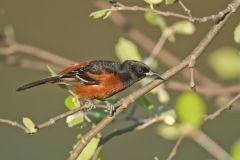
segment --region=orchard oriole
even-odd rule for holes
[[[19,91],[34,87],[40,85],[48,83],[55,84],[59,84],[63,83],[71,85],[73,92],[81,98],[89,102],[91,107],[94,107],[92,100],[96,99],[103,100],[131,86],[131,85],[147,76],[151,76],[155,75],[159,78],[162,79],[158,74],[154,72],[145,64],[139,61],[127,60],[122,63],[113,61],[99,60],[89,60],[81,63],[72,65],[61,72],[57,76],[41,79],[25,85],[24,85],[16,90]],[[115,110],[108,102],[107,104],[110,110]]]

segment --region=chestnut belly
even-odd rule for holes
[[[90,85],[74,86],[73,89],[74,93],[78,95],[80,97],[86,99],[91,99],[89,100],[96,99],[102,100],[107,98],[117,93],[123,89],[123,86],[121,84],[117,84],[115,85],[110,85],[106,86],[98,85]]]

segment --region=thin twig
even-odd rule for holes
[[[86,107],[85,106],[81,107],[81,106],[73,110],[65,112],[66,113],[62,113],[52,118],[45,122],[35,126],[37,130],[35,130],[37,131],[33,133],[35,133],[41,129],[54,125],[56,122],[57,121],[58,121],[69,116],[74,114],[80,111],[86,110]],[[23,130],[27,133],[29,134],[33,134],[28,128],[21,124],[15,121],[10,120],[6,119],[0,119],[0,123],[2,123],[14,126],[15,127],[19,128]],[[96,105],[97,108],[106,109],[107,107],[103,105]]]
[[[151,125],[163,120],[162,116],[161,115],[158,115],[154,116],[154,117],[147,120],[143,121],[145,123],[143,123],[137,127],[136,126],[136,130],[142,130],[150,126]]]
[[[30,55],[49,62],[59,66],[64,67],[68,66],[68,65],[77,63],[77,62],[70,60],[42,49],[32,46],[20,43],[15,40],[14,30],[12,26],[6,26],[4,30],[4,35],[2,40],[6,47],[2,48],[0,48],[0,55],[11,55],[16,53],[20,53]]]
[[[29,59],[28,58],[15,55],[7,55],[9,56],[5,56],[1,57],[1,61],[2,59],[6,64],[19,66],[20,67],[26,69],[41,71],[46,71],[46,65],[47,63],[45,61]],[[56,70],[61,70],[63,67],[58,66],[60,65],[49,64],[50,66]],[[0,49],[0,54],[1,52],[1,47]]]
[[[150,83],[134,92],[122,99],[120,103],[118,103],[118,107],[115,114],[111,117],[107,117],[105,118],[100,122],[84,136],[82,140],[70,154],[68,160],[75,160],[94,136],[95,136],[103,130],[106,126],[112,122],[114,118],[124,110],[128,105],[132,103],[139,97],[145,94],[154,88],[163,83],[163,81],[158,79],[156,79]],[[189,60],[193,55],[197,59],[203,52],[217,34],[230,17],[235,11],[239,6],[240,5],[240,1],[239,0],[235,0],[230,4],[233,8],[229,14],[228,14],[218,23],[213,26],[200,42],[197,46],[191,53],[189,56],[184,59],[181,63],[162,74],[161,77],[162,77],[166,80],[173,76],[188,66],[189,62]]]
[[[211,114],[206,117],[205,116],[205,120],[213,120],[214,119],[221,114],[224,110],[229,109],[231,109],[232,104],[237,101],[240,97],[240,93],[238,94],[233,98],[225,105],[219,108],[218,110]]]
[[[177,1],[179,4],[187,14],[188,16],[193,18],[193,15],[192,17],[191,12],[181,0],[177,0]]]
[[[194,56],[193,55],[190,59],[189,65],[190,77],[190,84],[189,84],[192,90],[196,91],[196,86],[195,82],[194,73],[195,67],[194,69],[196,61]]]
[[[175,155],[176,155],[177,151],[179,148],[183,140],[184,136],[183,135],[179,137],[177,141],[169,155],[166,160],[172,160]]]
[[[28,127],[27,129],[24,125],[23,125],[15,121],[13,121],[8,119],[4,119],[0,118],[0,123],[8,124],[9,125],[22,129],[24,132],[29,133]]]
[[[138,122],[136,123],[135,123],[129,126],[122,129],[119,129],[112,132],[106,136],[102,138],[99,144],[99,146],[102,146],[103,145],[114,137],[119,136],[128,132],[130,132],[134,130],[139,126],[144,123],[142,122]]]
[[[62,119],[68,116],[73,115],[73,114],[83,110],[87,108],[83,107],[79,106],[81,107],[77,107],[76,109],[69,111],[66,112],[56,116],[50,119],[46,122],[40,124],[35,127],[39,130],[50,126],[55,124],[56,122],[57,121]]]
[[[187,15],[185,15],[173,12],[165,11],[155,10],[157,9],[152,8],[136,6],[127,6],[121,3],[117,3],[119,4],[111,10],[114,11],[136,11],[151,12],[160,15],[165,16],[169,16],[184,19],[194,22],[200,22],[202,23],[210,20],[214,21],[218,21],[220,19],[225,15],[232,11],[232,6],[228,5],[229,6],[225,9],[216,14],[208,16],[202,17],[195,17]],[[185,9],[187,8],[184,5]],[[180,4],[182,4],[181,2]]]
[[[201,146],[209,153],[218,160],[230,160],[232,159],[230,155],[220,146],[214,141],[203,132],[200,130],[196,130],[191,136],[192,139]]]
[[[199,86],[197,87],[197,91],[198,93],[208,97],[217,96],[229,96],[240,92],[240,85],[236,84],[229,86]],[[182,92],[183,91],[188,91],[189,89],[189,84],[184,83],[176,81],[167,81],[169,82],[165,83],[165,87],[169,90],[178,91]]]
[[[103,146],[99,146],[96,150],[94,154],[93,155],[91,160],[98,160],[98,158]]]
[[[158,55],[166,42],[168,37],[169,37],[170,33],[171,33],[171,29],[169,28],[165,28],[167,29],[164,29],[162,34],[159,39],[152,51],[152,53],[143,61],[148,65],[150,65]]]
[[[35,57],[39,58],[43,60],[45,60],[54,64],[64,67],[69,66],[71,64],[76,64],[77,62],[70,60],[67,59],[58,55],[52,53],[45,50],[43,50],[39,48],[23,44],[17,43],[13,43],[15,44],[11,44],[16,47],[16,52],[19,52],[34,56]]]

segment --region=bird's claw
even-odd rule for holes
[[[111,102],[105,101],[104,101],[107,107],[107,112],[108,112],[110,116],[114,116],[113,115],[116,110],[115,106],[110,103]]]
[[[96,108],[95,103],[94,105],[93,101],[89,100],[86,100],[86,104],[88,105],[87,111],[89,111]]]

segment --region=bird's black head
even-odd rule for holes
[[[160,78],[162,79],[158,74],[154,72],[145,64],[141,62],[132,60],[127,60],[123,62],[120,67],[120,74],[119,72],[120,77],[123,81],[127,87],[140,80],[147,76],[151,76],[155,75]]]

